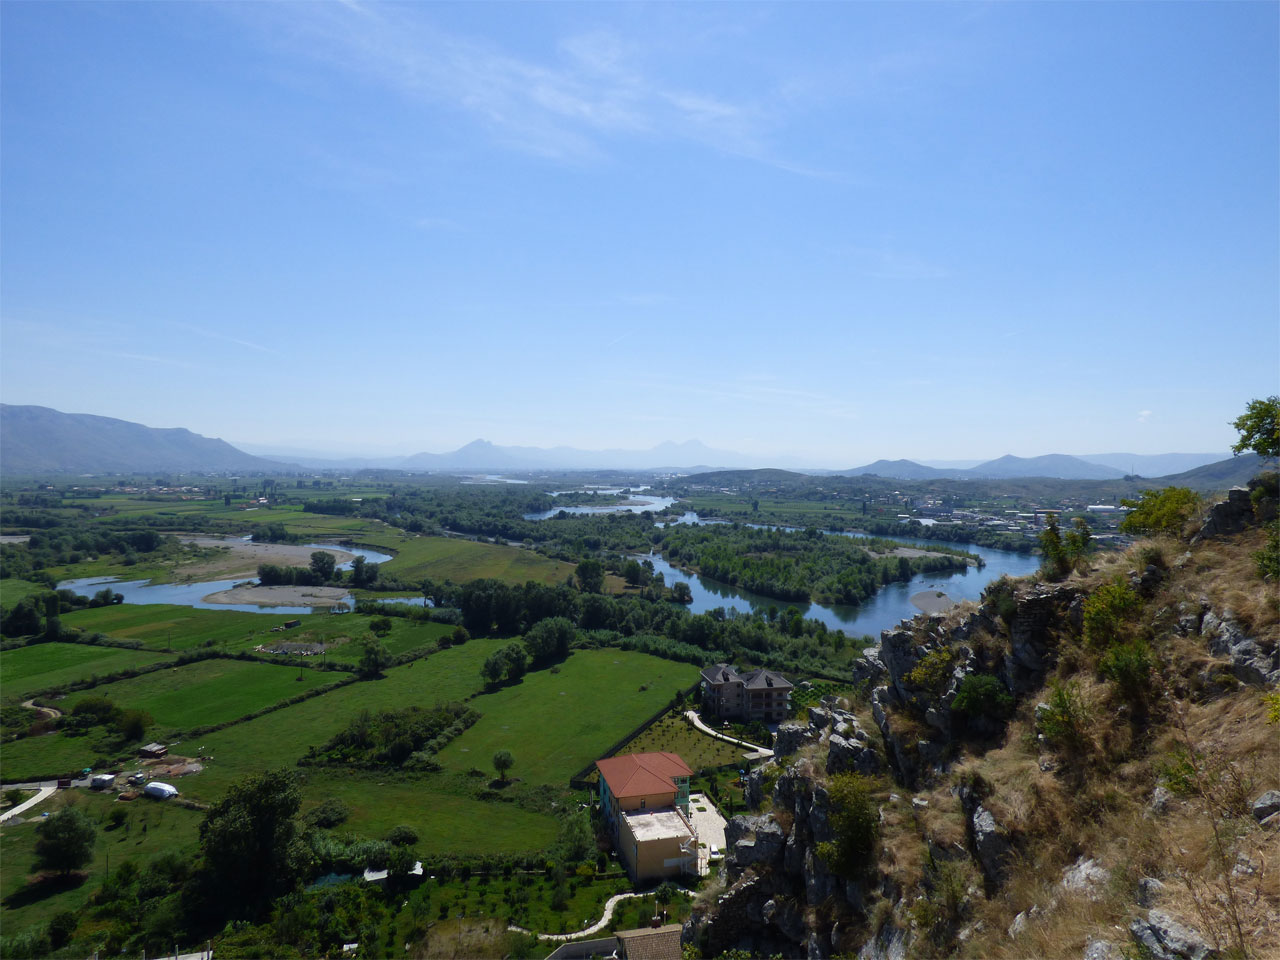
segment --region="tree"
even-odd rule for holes
[[[564,617],[552,617],[540,621],[527,631],[524,638],[524,644],[533,662],[538,665],[542,665],[566,658],[575,635],[575,630],[571,621]]]
[[[507,780],[506,773],[514,764],[514,758],[510,751],[504,749],[496,752],[492,758],[492,762],[495,769],[499,774],[503,782]]]
[[[276,896],[291,889],[300,873],[305,857],[294,820],[299,808],[301,797],[294,774],[286,769],[252,776],[231,786],[225,797],[210,808],[200,827],[200,841],[211,892],[225,910],[235,915],[248,915],[265,911]]]
[[[390,654],[385,645],[379,640],[367,640],[363,646],[363,650],[359,664],[359,673],[366,678],[378,676],[391,660]]]
[[[1200,505],[1200,496],[1188,488],[1176,487],[1167,487],[1161,490],[1142,490],[1138,501],[1122,499],[1121,503],[1131,509],[1118,528],[1126,533],[1162,534],[1175,537],[1180,534],[1183,526]]]
[[[458,625],[451,633],[450,638],[453,645],[462,645],[470,640],[470,635],[465,627]]]
[[[336,561],[333,555],[326,551],[321,550],[310,553],[310,568],[324,583],[333,578],[336,566]]]
[[[1054,580],[1062,579],[1071,570],[1066,548],[1062,540],[1056,514],[1050,513],[1046,515],[1046,527],[1039,538],[1044,557],[1041,568],[1047,579]]]
[[[575,573],[580,589],[587,593],[600,593],[603,588],[604,580],[604,569],[602,564],[599,560],[592,558],[586,558],[577,565]]]
[[[371,619],[369,623],[369,628],[372,633],[379,637],[383,637],[390,633],[393,625],[390,618],[384,616]]]
[[[594,833],[591,828],[590,818],[584,809],[565,814],[560,827],[557,842],[558,854],[567,864],[586,860],[594,855],[597,847]]]
[[[1234,456],[1249,450],[1266,459],[1280,458],[1280,396],[1273,395],[1265,399],[1249,401],[1245,413],[1232,422],[1232,426],[1240,433],[1240,438],[1232,447]]]
[[[507,679],[512,682],[520,680],[528,670],[529,660],[528,655],[523,645],[519,643],[512,643],[503,648],[501,652],[505,660],[506,672]]]
[[[35,852],[37,869],[53,869],[66,877],[71,871],[87,864],[92,860],[96,831],[92,823],[85,814],[75,808],[65,808],[41,822],[36,828]]]
[[[623,566],[623,576],[629,586],[639,586],[644,582],[645,576],[645,571],[638,561],[633,558],[628,560]]]

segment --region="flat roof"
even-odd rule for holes
[[[664,839],[676,839],[683,840],[692,836],[692,832],[686,820],[675,808],[663,808],[658,810],[648,811],[627,811],[622,814],[637,842],[641,842]]]

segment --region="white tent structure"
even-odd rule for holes
[[[152,781],[143,788],[145,794],[156,799],[167,799],[177,796],[179,792],[175,787],[169,784],[157,781]]]

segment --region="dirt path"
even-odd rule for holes
[[[7,811],[0,815],[0,822],[4,821],[16,816],[51,796],[56,792],[56,787],[45,786],[40,788],[36,796],[31,798]]]
[[[62,716],[62,711],[55,708],[39,706],[35,704],[33,700],[22,701],[22,706],[35,710],[41,713],[49,719],[55,719]]]

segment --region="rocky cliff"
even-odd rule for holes
[[[778,731],[775,760],[752,772],[744,787],[753,812],[730,821],[721,889],[704,899],[685,932],[705,955],[901,958],[917,956],[1205,957],[1280,952],[1280,727],[1268,724],[1268,708],[1280,716],[1280,612],[1275,583],[1261,579],[1253,554],[1267,546],[1259,518],[1274,522],[1274,498],[1243,493],[1213,508],[1192,542],[1149,542],[1099,558],[1061,583],[1001,581],[982,600],[941,616],[919,617],[883,634],[879,648],[852,667],[861,692],[850,701],[828,700]],[[843,854],[862,821],[849,806],[865,795],[871,805],[868,830],[875,836],[855,861]]]

